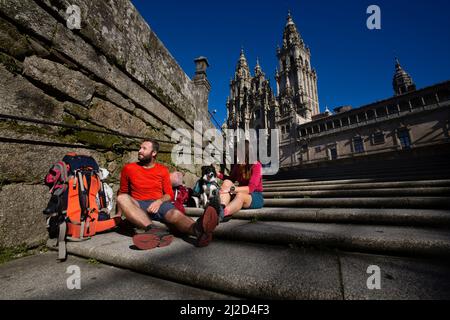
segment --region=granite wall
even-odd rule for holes
[[[124,164],[137,160],[138,137],[152,137],[163,141],[158,159],[172,170],[184,171],[187,184],[193,184],[199,167],[184,165],[178,168],[171,160],[171,132],[181,127],[193,133],[195,120],[202,120],[204,129],[213,127],[207,112],[210,86],[204,72],[191,79],[181,68],[136,9],[128,0],[102,1],[76,0],[0,0],[0,208],[0,248],[22,245],[34,246],[46,241],[45,221],[42,212],[49,198],[48,189],[41,183],[51,164],[71,151],[94,156],[100,164],[111,172],[109,183],[117,190],[120,171]],[[81,15],[81,29],[68,29],[66,9],[71,5],[79,6]],[[54,122],[62,125],[50,125],[46,122]],[[193,61],[192,74],[196,68]]]

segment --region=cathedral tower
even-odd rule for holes
[[[305,44],[298,31],[289,11],[283,37],[283,43],[282,48],[277,48],[277,54],[279,65],[276,75],[277,87],[277,95],[279,105],[277,127],[287,124],[291,127],[312,121],[312,116],[320,113],[319,108],[317,81],[317,73],[311,66],[311,55],[310,50]]]
[[[416,87],[413,81],[411,76],[402,68],[398,59],[396,57],[396,67],[395,65],[396,71],[393,80],[393,88],[396,96],[404,94],[408,92],[415,91]]]
[[[248,130],[250,123],[250,103],[251,76],[249,67],[243,50],[242,48],[239,60],[237,64],[234,77],[230,82],[230,95],[227,100],[228,120],[227,127],[231,129],[241,128]]]

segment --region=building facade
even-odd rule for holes
[[[272,92],[270,85],[257,60],[254,76],[250,75],[250,70],[243,51],[241,53],[234,77],[230,84],[230,96],[227,101],[228,116],[226,127],[233,129],[280,129],[280,168],[286,168],[321,163],[342,159],[351,159],[383,153],[393,153],[404,150],[433,146],[448,148],[450,141],[449,132],[450,112],[450,81],[438,84],[418,90],[412,78],[403,68],[397,58],[393,80],[393,97],[357,108],[346,106],[335,108],[334,114],[327,109],[324,113],[320,113],[317,85],[317,73],[311,66],[311,52],[302,39],[289,13],[283,36],[283,46],[277,49],[278,67],[275,75],[276,85],[276,96]]]

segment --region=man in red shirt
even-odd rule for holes
[[[133,238],[133,242],[136,247],[143,250],[166,246],[172,242],[173,236],[166,231],[153,225],[152,221],[158,221],[172,226],[183,234],[193,235],[197,238],[196,245],[200,247],[207,246],[212,239],[212,233],[216,227],[219,219],[217,211],[213,206],[209,206],[200,218],[196,221],[186,216],[174,207],[171,202],[174,197],[168,169],[155,161],[159,150],[159,142],[149,139],[142,143],[138,155],[139,162],[125,165],[121,173],[120,187],[117,199],[119,214],[124,214],[127,220],[140,229],[144,229],[144,233],[136,234]]]

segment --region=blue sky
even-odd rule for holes
[[[277,65],[276,50],[277,44],[281,44],[287,13],[290,8],[300,34],[311,49],[311,62],[318,74],[319,100],[322,112],[327,105],[330,109],[343,105],[357,107],[393,96],[392,81],[394,70],[394,59],[397,55],[404,69],[410,73],[419,88],[450,80],[450,0],[411,1],[403,0],[347,0],[343,1],[319,0],[231,0],[221,1],[199,0],[193,1],[167,0],[163,1],[133,0],[135,6],[187,74],[192,77],[195,69],[193,61],[197,56],[206,56],[209,61],[208,78],[212,86],[209,103],[210,110],[218,109],[217,119],[221,124],[226,116],[226,99],[229,93],[229,82],[232,77],[243,45],[252,73],[258,56],[265,73],[275,88],[274,74]],[[369,30],[366,26],[368,5],[378,5],[381,10],[381,30]]]

